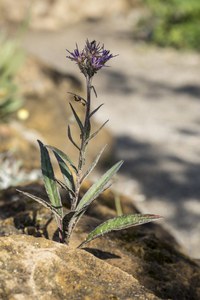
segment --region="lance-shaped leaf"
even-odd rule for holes
[[[107,185],[110,180],[120,168],[123,162],[124,161],[120,161],[117,163],[106,172],[97,182],[93,184],[90,188],[85,194],[80,201],[76,209],[77,213],[78,212],[81,210],[82,210],[89,205],[90,205],[93,200],[98,197],[98,196],[104,189]]]
[[[74,116],[80,129],[82,134],[83,134],[84,130],[83,124],[82,123],[78,115],[73,107],[71,103],[69,103]]]
[[[104,122],[97,131],[92,134],[91,133],[91,137],[90,135],[86,141],[86,143],[87,143],[97,135],[101,130],[109,121],[110,120],[108,120]]]
[[[51,204],[47,202],[43,199],[31,194],[17,189],[17,191],[30,198],[41,204],[45,207],[52,211],[56,216],[57,217],[60,219],[63,217],[58,213],[58,208],[54,208]]]
[[[89,116],[91,118],[101,107],[105,104],[100,104],[97,108],[92,111]]]
[[[73,139],[72,137],[71,130],[70,126],[68,124],[68,137],[72,144],[80,151],[80,148]]]
[[[91,232],[89,234],[84,242],[79,245],[79,247],[80,247],[93,240],[103,235],[112,231],[116,231],[124,229],[131,227],[140,225],[154,221],[161,219],[162,217],[158,215],[148,214],[132,214],[128,215],[125,215],[110,219],[98,226]]]
[[[50,149],[55,153],[53,154],[57,154],[60,157],[66,162],[69,163],[70,166],[74,169],[76,173],[78,172],[77,169],[70,158],[62,151],[55,147],[53,147],[49,145],[46,145],[44,146]]]
[[[58,162],[60,169],[61,172],[65,181],[66,185],[67,186],[69,191],[74,191],[75,188],[73,176],[69,168],[65,162],[59,154],[53,150],[53,152]]]
[[[84,179],[86,179],[93,170],[97,164],[101,156],[107,145],[105,145],[99,153],[92,164],[91,165],[81,179],[81,181],[82,183]]]
[[[94,86],[91,86],[91,88],[92,88],[94,93],[97,99],[97,94],[96,90]]]
[[[44,183],[46,191],[52,206],[56,208],[56,207],[62,207],[62,204],[60,196],[54,174],[53,168],[51,163],[49,154],[46,148],[41,141],[38,141],[40,147],[41,157],[41,166]],[[58,213],[62,215],[62,209],[60,208],[58,209]]]

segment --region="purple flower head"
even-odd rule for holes
[[[105,50],[103,45],[101,45],[95,41],[89,42],[89,40],[86,40],[86,44],[83,50],[79,51],[78,47],[76,44],[76,49],[72,52],[71,52],[67,50],[70,54],[71,55],[66,57],[69,58],[69,59],[76,62],[79,68],[86,78],[87,77],[92,78],[97,71],[106,66],[106,62],[115,56],[111,55],[109,50]]]

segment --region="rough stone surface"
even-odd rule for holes
[[[91,289],[90,285],[92,276],[96,273],[90,273],[94,268],[97,275],[103,268],[104,262],[112,280],[106,278],[111,284],[111,289],[104,287],[115,299],[137,299],[136,295],[145,299],[161,299],[186,300],[191,299],[198,300],[200,296],[199,284],[200,280],[200,268],[197,262],[189,258],[171,235],[157,223],[148,224],[109,234],[87,244],[83,250],[87,252],[73,250],[84,240],[89,232],[106,219],[116,216],[113,192],[106,192],[96,201],[81,220],[73,233],[70,243],[70,247],[46,240],[43,238],[58,241],[56,222],[52,220],[50,212],[37,203],[18,194],[18,196],[13,188],[2,193],[0,199],[0,226],[1,246],[9,242],[11,247],[3,251],[3,257],[11,257],[7,260],[11,275],[18,264],[19,281],[12,280],[8,281],[11,286],[17,286],[22,281],[22,294],[34,292],[27,287],[29,280],[22,279],[24,271],[23,266],[28,254],[33,265],[38,266],[40,262],[44,267],[46,277],[44,289],[50,293],[57,293],[57,281],[53,283],[52,278],[57,278],[57,274],[66,274],[64,261],[58,265],[51,263],[52,253],[46,263],[37,258],[34,249],[37,243],[58,249],[62,253],[67,250],[66,255],[71,257],[71,262],[65,261],[72,271],[72,278],[68,275],[68,281],[71,299],[75,299],[79,292],[90,298],[97,292],[95,299],[105,299],[100,294],[95,282]],[[124,213],[138,213],[128,197],[120,196],[122,207]],[[129,294],[126,280],[118,282],[115,275],[122,271],[130,279],[128,284],[133,281],[138,284],[133,284],[135,294]],[[21,188],[45,199],[44,189],[40,185],[36,184]],[[86,266],[82,267],[82,258],[78,258],[79,253],[88,253],[93,255],[91,263],[87,260]],[[111,294],[112,282],[116,280],[119,284],[117,293],[126,290],[126,294]],[[81,275],[77,278],[77,274],[82,274],[82,270],[86,271],[88,281]],[[4,290],[9,291],[5,286],[7,280],[0,280]],[[72,293],[74,285],[71,283],[72,279],[79,283]],[[21,253],[17,258],[17,264],[13,263],[17,251]],[[84,294],[82,287],[83,282],[86,289],[90,294]],[[26,238],[23,234],[33,235],[36,239]],[[61,290],[61,300],[65,291]],[[23,253],[16,249],[22,247]],[[95,260],[99,266],[94,267]],[[64,193],[61,198],[67,199]],[[47,250],[41,250],[42,255]],[[3,270],[8,270],[3,268],[1,274],[5,274]],[[4,259],[0,253],[0,260]],[[42,275],[38,270],[40,279]],[[74,268],[77,272],[74,276]],[[21,289],[20,285],[16,290]],[[39,287],[38,292],[42,293]],[[65,206],[68,203],[64,201]],[[102,264],[100,265],[99,258]],[[109,266],[112,266],[112,271]]]
[[[73,249],[63,245],[41,238],[36,238],[24,235],[20,236],[12,236],[0,238],[0,296],[2,300],[7,299],[41,299],[45,300],[64,299],[76,300],[83,299],[123,299],[139,299],[143,300],[148,299],[156,300],[158,298],[141,286],[137,280],[125,272],[112,266],[106,262],[98,259],[84,250]]]

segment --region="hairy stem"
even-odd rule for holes
[[[91,79],[88,75],[88,77],[86,77],[87,94],[86,99],[85,114],[85,118],[83,128],[83,132],[81,135],[81,143],[79,153],[77,178],[76,179],[76,188],[74,200],[72,204],[72,210],[74,210],[76,208],[78,200],[81,183],[82,173],[82,169],[85,163],[85,159],[86,149],[88,143],[88,139],[90,135],[90,123],[91,103]]]

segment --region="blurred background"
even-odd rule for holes
[[[173,234],[189,255],[200,259],[200,81],[200,0],[167,0],[116,0],[110,1],[100,0],[18,0],[0,0],[0,189],[5,189],[25,181],[30,181],[38,178],[39,153],[36,143],[38,138],[67,152],[75,158],[76,154],[66,138],[66,123],[73,122],[68,106],[69,98],[68,91],[85,95],[84,80],[75,64],[66,59],[66,49],[73,50],[77,42],[81,49],[87,38],[105,43],[105,48],[118,56],[110,61],[110,67],[100,71],[93,82],[99,98],[93,100],[93,106],[105,104],[96,116],[94,127],[109,118],[107,129],[103,131],[89,150],[89,162],[103,145],[109,143],[107,151],[100,166],[99,172],[114,161],[121,159],[126,161],[119,173],[115,188],[121,193],[128,195],[138,209],[144,213],[162,214],[165,218],[164,226]],[[79,136],[75,128],[74,134]]]

